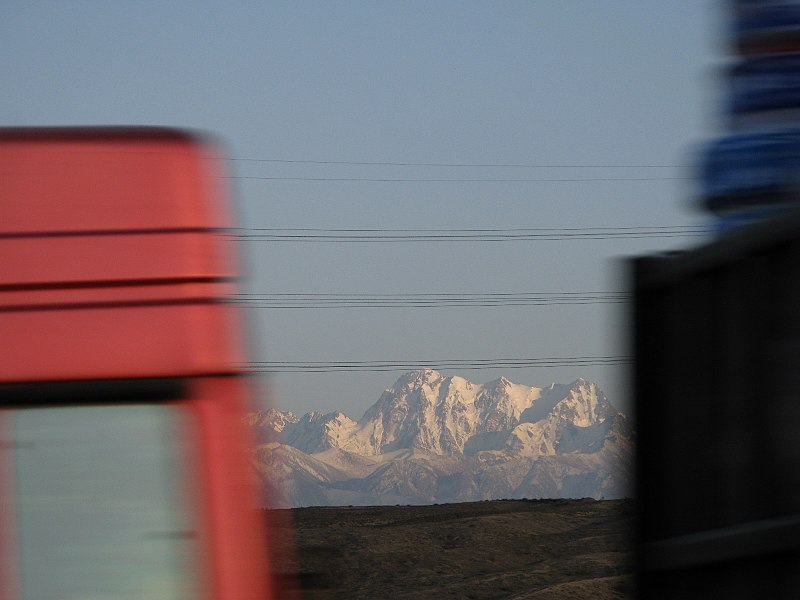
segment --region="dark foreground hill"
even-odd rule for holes
[[[281,572],[300,572],[305,598],[419,599],[423,598],[545,600],[560,598],[625,599],[633,597],[631,540],[634,506],[632,500],[509,500],[425,506],[300,508],[291,510],[298,552],[297,560],[277,565]]]

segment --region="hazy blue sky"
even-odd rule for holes
[[[441,167],[229,161],[228,166],[242,228],[480,229],[674,226],[706,222],[691,206],[693,186],[689,178],[695,145],[716,131],[721,100],[716,68],[724,62],[724,11],[719,2],[693,0],[649,1],[532,0],[525,2],[34,2],[6,0],[0,9],[0,115],[4,125],[146,124],[198,128],[218,135],[228,156],[235,159],[472,164],[587,165],[595,168]],[[613,291],[623,287],[621,257],[692,244],[691,238],[483,243],[337,244],[240,242],[248,266],[246,290],[255,293],[469,293]],[[626,355],[625,310],[613,305],[496,308],[248,310],[258,360],[314,361],[482,359]],[[297,411],[341,409],[356,419],[400,373],[277,374],[269,385],[277,407]],[[483,383],[502,375],[533,386],[583,377],[597,381],[615,404],[627,405],[621,367],[580,367],[443,371]],[[531,179],[646,178],[640,181],[478,182],[246,180],[242,177],[410,179]]]

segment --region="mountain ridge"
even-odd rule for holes
[[[503,377],[480,385],[459,376],[446,376],[429,368],[402,374],[356,422],[342,412],[321,413],[311,412],[301,417],[273,409],[248,415],[246,422],[254,429],[259,443],[253,455],[254,466],[276,506],[393,504],[398,503],[417,504],[522,497],[626,497],[631,477],[633,435],[627,417],[615,408],[595,383],[580,378],[570,383],[536,387],[515,383]]]

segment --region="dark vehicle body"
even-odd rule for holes
[[[637,496],[640,512],[637,535],[638,597],[645,599],[768,598],[800,598],[800,336],[800,214],[794,213],[738,230],[703,247],[681,253],[641,257],[633,261],[635,377],[637,432]]]

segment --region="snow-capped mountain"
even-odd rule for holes
[[[416,448],[440,455],[462,454],[466,443],[476,435],[509,430],[519,423],[524,410],[532,405],[541,395],[541,390],[514,384],[503,378],[485,385],[476,385],[460,377],[445,377],[434,370],[420,370],[403,375],[391,389],[385,390],[377,403],[367,410],[343,448],[359,454],[383,454],[397,449]]]
[[[503,378],[481,385],[456,376],[447,377],[436,371],[425,368],[402,375],[357,422],[341,413],[308,413],[302,417],[273,410],[249,415],[248,420],[261,444],[254,453],[254,465],[271,493],[273,504],[280,506],[449,502],[512,497],[618,497],[628,495],[632,453],[631,431],[625,415],[616,410],[594,383],[580,379],[568,385],[553,384],[544,388],[520,385]]]

